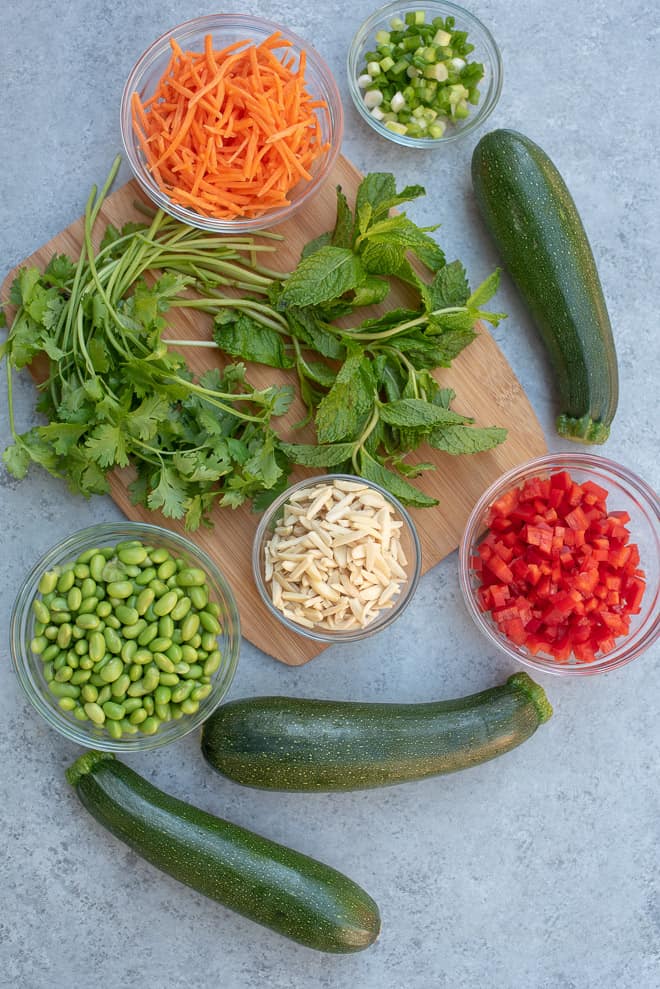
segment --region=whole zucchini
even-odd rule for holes
[[[369,947],[378,937],[380,921],[377,905],[359,885],[329,866],[165,794],[108,753],[92,751],[81,756],[67,771],[67,779],[75,788],[82,803],[99,822],[153,865],[194,889],[253,920],[307,946],[322,951],[340,953],[355,952]]]
[[[485,223],[545,342],[557,375],[560,409],[556,430],[562,437],[587,443],[603,443],[608,437],[618,400],[618,366],[611,326],[593,254],[574,201],[552,161],[539,146],[517,131],[502,129],[486,134],[478,143],[472,156],[472,180],[477,203]]]
[[[461,699],[420,704],[392,704],[312,700],[281,697],[258,697],[235,701],[220,707],[203,726],[202,751],[209,763],[222,774],[241,784],[268,789],[308,791],[350,790],[395,784],[461,770],[501,755],[525,741],[553,712],[543,690],[524,673],[514,674],[502,685]]]

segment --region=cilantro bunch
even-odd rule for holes
[[[496,326],[503,315],[482,309],[497,290],[500,272],[493,273],[476,291],[470,292],[464,268],[458,260],[447,265],[444,254],[430,234],[436,227],[419,228],[405,213],[390,214],[390,210],[424,194],[422,186],[411,186],[397,193],[394,178],[390,173],[371,173],[359,185],[354,211],[338,187],[336,227],[308,244],[295,271],[273,282],[269,291],[270,325],[264,325],[264,305],[252,310],[249,301],[236,309],[229,298],[215,319],[214,340],[225,354],[275,367],[296,369],[301,394],[316,432],[317,444],[280,443],[280,450],[294,463],[313,468],[330,468],[357,473],[382,485],[408,504],[422,507],[437,503],[409,482],[434,464],[406,462],[407,455],[425,443],[447,453],[457,455],[488,450],[505,440],[506,430],[497,427],[479,428],[449,407],[455,393],[441,388],[431,372],[450,363],[475,337],[474,323],[481,318]],[[336,320],[356,315],[364,306],[386,302],[394,278],[411,285],[418,299],[417,309],[392,309],[383,316],[346,326]],[[410,261],[411,254],[432,276],[426,282]]]
[[[215,237],[186,226],[157,211],[147,222],[108,227],[97,250],[93,242],[94,227],[119,165],[118,158],[100,194],[93,188],[85,210],[83,247],[76,262],[60,254],[43,270],[23,268],[12,285],[10,301],[17,309],[0,356],[7,358],[9,419],[14,442],[2,455],[8,471],[22,479],[33,462],[66,481],[72,490],[88,496],[109,491],[108,472],[131,465],[136,475],[128,490],[134,501],[194,528],[207,521],[214,504],[235,507],[250,499],[258,510],[284,488],[292,464],[355,472],[384,486],[406,503],[417,506],[436,504],[410,481],[434,464],[407,462],[407,455],[425,443],[453,455],[490,449],[505,439],[505,429],[477,427],[450,408],[454,392],[440,387],[431,371],[446,366],[475,338],[474,323],[481,318],[495,325],[503,315],[482,310],[498,287],[497,271],[471,294],[462,264],[448,263],[428,228],[420,228],[402,212],[390,217],[390,210],[425,193],[419,185],[397,192],[392,174],[372,173],[361,182],[353,211],[338,188],[336,227],[308,244],[296,269],[286,276],[261,265],[258,253],[277,250],[267,242],[277,235],[262,233],[259,245],[247,237]],[[243,360],[295,371],[317,444],[282,443],[272,420],[287,411],[294,393],[291,385],[255,390],[248,382]],[[37,407],[49,422],[20,434],[15,427],[11,374],[45,353],[49,366]],[[167,310],[175,306],[214,315],[213,340],[173,340],[165,337]],[[217,347],[239,362],[205,372],[196,382],[184,360],[170,345]],[[344,324],[367,306],[386,301],[395,278],[411,286],[418,300],[417,308],[391,310],[379,318]],[[427,269],[431,280],[421,278],[411,256]]]
[[[54,257],[43,273],[36,268],[22,269],[12,285],[10,300],[17,310],[0,356],[7,359],[9,420],[14,442],[2,455],[7,469],[17,478],[24,477],[32,461],[67,482],[72,491],[88,495],[109,491],[108,472],[132,465],[137,475],[129,490],[134,501],[184,522],[190,530],[206,520],[214,502],[234,506],[286,483],[287,462],[270,421],[289,407],[293,389],[279,386],[256,391],[249,385],[243,363],[211,370],[195,381],[183,358],[161,342],[167,309],[173,305],[203,309],[216,301],[203,295],[227,284],[256,294],[268,291],[273,275],[255,261],[259,250],[274,250],[245,238],[212,238],[156,212],[150,222],[107,228],[98,250],[93,249],[92,233],[102,205],[120,164],[117,160],[99,196],[94,188],[85,209],[83,249],[76,263],[63,255]],[[42,351],[48,358],[49,373],[42,386],[38,409],[49,422],[19,435],[16,428],[12,398],[12,372],[31,363]],[[162,274],[154,281],[142,277],[155,269]],[[200,291],[195,299],[185,291],[193,285]]]

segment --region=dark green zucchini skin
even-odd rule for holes
[[[559,390],[560,411],[556,429],[562,437],[587,443],[603,443],[607,438],[618,404],[618,367],[611,325],[594,257],[576,206],[558,170],[544,151],[532,141],[516,131],[503,129],[487,133],[478,143],[472,156],[472,181],[477,204],[502,258],[531,313],[553,362]]]
[[[87,752],[66,773],[83,804],[100,823],[157,868],[225,906],[308,947],[324,952],[349,953],[368,948],[377,938],[380,927],[378,906],[362,888],[338,871],[314,859],[165,794],[108,753]]]
[[[281,697],[261,697],[238,700],[220,707],[203,726],[202,752],[212,767],[236,782],[258,788],[300,791],[339,791],[386,786],[465,769],[501,755],[525,741],[553,711],[541,687],[522,672],[511,676],[505,684],[462,699],[420,704],[390,704],[312,700]]]

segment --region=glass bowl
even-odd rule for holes
[[[289,218],[314,196],[329,174],[340,150],[343,130],[343,114],[340,94],[332,73],[316,50],[304,40],[281,25],[258,17],[228,13],[208,15],[193,19],[175,27],[161,36],[141,55],[129,75],[122,94],[120,120],[122,142],[131,168],[142,189],[156,205],[180,221],[201,229],[218,233],[253,232],[280,224]],[[152,95],[171,57],[170,39],[175,39],[184,50],[203,51],[205,35],[211,34],[215,47],[223,47],[242,40],[260,43],[278,30],[292,44],[288,50],[297,64],[302,50],[306,53],[305,77],[308,90],[315,99],[325,100],[327,109],[316,108],[323,141],[329,144],[328,151],[316,159],[310,167],[312,181],[300,181],[289,193],[290,204],[276,208],[257,218],[215,219],[203,216],[173,202],[161,190],[151,176],[132,124],[131,99],[133,92],[137,92],[143,102]]]
[[[542,456],[512,469],[486,490],[473,509],[466,526],[459,549],[459,576],[462,593],[472,618],[491,643],[497,646],[513,659],[532,669],[546,673],[569,676],[589,675],[613,670],[633,660],[656,641],[660,633],[660,500],[648,484],[626,468],[603,457],[580,452]],[[533,655],[523,646],[516,645],[505,637],[489,614],[480,610],[477,598],[479,579],[471,565],[471,560],[487,530],[486,521],[488,510],[492,503],[512,488],[521,486],[529,478],[547,478],[552,472],[566,470],[578,484],[590,480],[608,490],[608,510],[625,511],[630,514],[630,542],[638,544],[641,557],[640,566],[646,573],[646,588],[641,604],[641,614],[631,616],[630,634],[618,640],[614,649],[606,654],[598,654],[593,662],[580,662],[572,655],[566,664],[540,654]]]
[[[230,687],[237,665],[240,641],[239,615],[233,595],[224,577],[208,555],[188,540],[169,530],[150,524],[121,522],[95,525],[70,535],[47,552],[31,569],[18,592],[10,620],[10,640],[13,663],[20,683],[32,705],[50,726],[71,740],[83,746],[108,751],[127,751],[150,750],[180,738],[199,727],[218,706]],[[58,699],[49,691],[43,670],[44,662],[30,648],[35,622],[32,606],[42,573],[72,562],[86,550],[111,546],[126,540],[137,540],[155,547],[164,547],[174,556],[181,557],[192,566],[201,568],[206,574],[210,601],[215,601],[221,610],[218,619],[222,629],[217,638],[222,657],[221,666],[213,676],[211,693],[200,702],[196,713],[162,723],[154,735],[128,735],[116,740],[102,727],[76,720],[71,712],[64,711],[58,705]]]
[[[430,2],[404,4],[397,2],[391,3],[377,10],[361,25],[353,39],[347,58],[348,85],[355,107],[363,118],[379,135],[402,146],[423,149],[433,149],[451,144],[480,127],[490,115],[498,102],[503,82],[503,69],[501,56],[497,44],[487,27],[474,15],[456,4],[442,0],[430,0]],[[470,108],[470,112],[466,119],[449,123],[443,136],[437,139],[413,137],[393,133],[374,117],[364,103],[362,90],[358,87],[358,78],[365,66],[365,53],[374,47],[376,31],[389,29],[390,21],[395,17],[403,17],[407,11],[424,11],[428,22],[435,17],[454,16],[457,30],[467,31],[469,43],[475,45],[469,60],[483,63],[484,75],[479,85],[480,99],[478,105]]]
[[[418,584],[421,570],[421,546],[415,526],[408,512],[394,496],[377,484],[353,475],[341,474],[328,474],[319,476],[308,477],[287,489],[270,505],[262,517],[254,537],[252,555],[253,576],[262,599],[269,611],[289,630],[313,640],[325,642],[350,642],[362,640],[390,626],[403,612],[411,600]],[[292,496],[305,489],[324,483],[330,484],[338,480],[363,484],[373,491],[379,493],[393,508],[396,520],[403,522],[400,532],[401,545],[407,560],[406,570],[407,578],[391,608],[382,608],[378,616],[372,622],[361,628],[348,630],[324,630],[318,627],[308,628],[288,618],[273,603],[265,578],[265,548],[282,516],[285,504]]]

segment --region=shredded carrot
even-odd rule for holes
[[[132,97],[132,124],[151,174],[163,193],[176,203],[207,217],[222,219],[257,218],[290,202],[289,194],[298,182],[311,180],[310,165],[327,150],[317,111],[327,109],[324,100],[312,99],[305,86],[306,53],[302,51],[296,69],[289,42],[277,32],[258,45],[242,40],[218,51],[213,48],[212,35],[206,35],[203,52],[184,51],[172,40],[172,57],[152,96],[143,102],[135,92]]]

